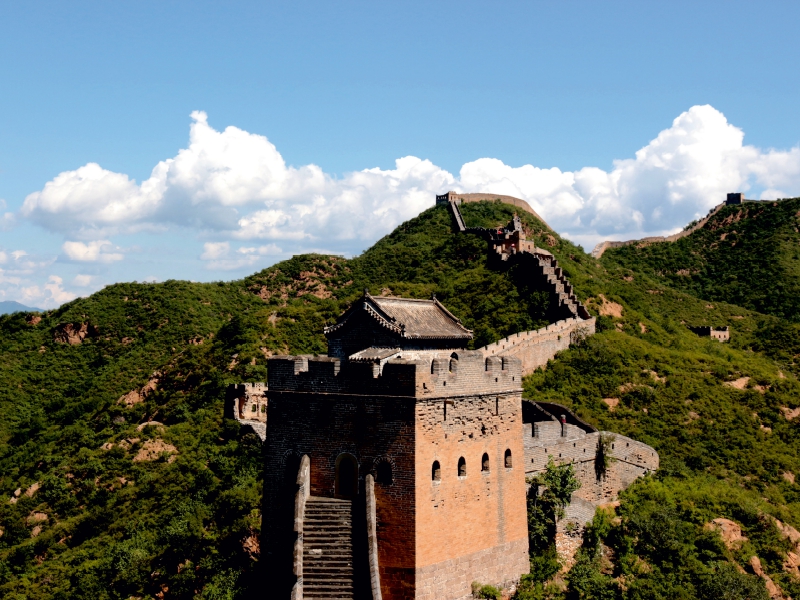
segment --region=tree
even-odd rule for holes
[[[564,517],[565,509],[570,502],[572,493],[579,489],[581,484],[577,479],[572,464],[556,465],[550,455],[545,472],[527,479],[529,486],[527,505],[528,510],[529,551],[531,555],[531,575],[537,581],[545,581],[554,575],[560,567],[554,543],[557,522]]]

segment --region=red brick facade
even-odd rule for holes
[[[327,358],[275,357],[269,364],[268,425],[265,455],[264,545],[267,563],[279,579],[287,564],[284,554],[291,554],[291,535],[284,521],[290,513],[291,485],[285,485],[301,455],[308,455],[311,463],[311,496],[335,496],[337,457],[345,453],[354,457],[358,465],[359,493],[363,497],[363,480],[369,472],[376,477],[375,490],[379,568],[383,600],[468,598],[472,580],[501,585],[518,579],[528,568],[520,362],[516,359],[484,358],[480,352],[459,351],[437,359],[391,360],[373,377],[373,365],[360,365]],[[362,561],[356,556],[355,578],[369,581]],[[382,462],[391,466],[391,482],[379,477]],[[367,521],[358,498],[354,498],[354,514]],[[433,481],[433,461],[440,464],[440,480]],[[459,475],[459,460],[464,458],[466,474]]]

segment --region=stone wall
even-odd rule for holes
[[[544,421],[532,424],[525,424],[524,444],[525,448],[525,470],[528,475],[535,475],[544,471],[550,457],[558,464],[573,463],[581,488],[574,494],[596,506],[616,500],[620,491],[626,488],[637,478],[656,470],[659,465],[659,456],[652,447],[622,435],[605,432],[587,433],[574,425],[566,424],[563,436],[561,423]],[[610,464],[604,474],[598,471],[596,461],[600,436],[607,436],[611,439],[609,452]]]
[[[288,518],[286,477],[294,470],[293,464],[299,456],[308,455],[310,460],[310,492],[312,496],[334,497],[336,492],[336,464],[341,454],[349,454],[355,459],[358,471],[360,500],[353,505],[354,521],[364,525],[363,546],[366,551],[366,503],[360,504],[364,497],[364,479],[367,474],[377,475],[377,465],[384,460],[392,466],[391,483],[375,483],[375,499],[378,522],[379,561],[382,583],[396,582],[400,588],[413,588],[415,562],[414,449],[415,441],[414,412],[416,399],[404,398],[271,390],[268,417],[269,424],[265,446],[264,500],[262,529],[265,563],[276,581],[280,581],[287,558],[292,552],[284,522]],[[369,584],[368,563],[355,565],[356,578]],[[386,599],[405,596],[384,595]]]
[[[415,572],[416,582],[416,600],[472,600],[471,583],[475,581],[485,584],[490,584],[506,590],[513,589],[519,581],[520,575],[530,571],[527,535],[525,539],[517,540],[431,565],[418,568]]]
[[[224,408],[224,417],[235,419],[245,426],[250,428],[263,442],[266,435],[266,428],[268,397],[268,389],[266,383],[245,383],[229,385],[226,391],[226,398]]]
[[[521,362],[513,357],[485,357],[479,352],[459,351],[454,358],[386,363],[382,373],[326,357],[277,357],[269,360],[268,434],[265,449],[264,531],[267,565],[290,550],[280,532],[283,517],[280,482],[293,470],[292,458],[308,454],[311,464],[310,487],[313,496],[334,496],[336,461],[343,452],[355,457],[362,483],[367,474],[377,475],[380,463],[391,465],[391,481],[377,479],[374,487],[377,522],[378,561],[382,595],[387,600],[416,598],[421,573],[437,573],[455,561],[474,566],[477,573],[489,578],[484,583],[506,583],[527,571],[527,530],[522,435]],[[455,592],[446,598],[465,597],[477,575],[460,567],[448,587]],[[440,461],[441,480],[433,481],[433,461]],[[460,457],[466,459],[466,476],[458,476]],[[488,470],[482,470],[484,453],[488,457]],[[506,468],[506,450],[511,454]]]
[[[728,203],[724,202],[711,209],[707,215],[692,227],[672,235],[668,236],[664,236],[646,237],[638,240],[618,241],[604,241],[597,244],[591,254],[594,258],[599,259],[607,249],[623,247],[631,245],[648,245],[652,243],[674,242],[687,236],[705,226],[709,219]]]
[[[616,501],[620,492],[628,487],[638,478],[657,469],[659,465],[659,455],[649,446],[622,435],[606,432],[588,431],[583,427],[570,423],[553,420],[544,420],[524,424],[523,440],[525,448],[525,467],[527,476],[533,476],[544,472],[550,458],[557,464],[571,463],[581,487],[573,494],[564,516],[557,524],[556,539],[556,548],[566,570],[572,566],[575,553],[580,546],[585,525],[592,520],[598,507]],[[609,463],[604,472],[598,468],[597,460],[601,435],[607,438]]]
[[[268,398],[267,393],[268,389],[265,383],[244,383],[227,386],[226,398],[225,417],[234,418],[242,422],[247,421],[254,421],[266,423]]]
[[[506,204],[510,204],[531,214],[541,221],[547,227],[551,229],[544,219],[537,213],[533,209],[526,201],[518,198],[506,195],[487,193],[458,193],[453,191],[440,195],[436,195],[436,205],[446,205],[452,202],[457,203],[465,203],[485,201],[494,201],[498,200]]]
[[[730,331],[728,326],[719,327],[703,326],[697,327],[689,327],[690,330],[699,336],[704,337],[711,337],[711,338],[721,342],[725,342],[730,340]]]
[[[480,351],[455,350],[449,358],[432,358],[406,359],[401,356],[386,362],[381,370],[378,364],[348,362],[325,356],[281,356],[269,358],[268,364],[270,399],[277,392],[301,392],[319,394],[348,394],[427,398],[482,394],[499,394],[521,389],[521,361],[513,356],[486,356]]]
[[[575,340],[577,336],[586,336],[595,334],[595,317],[586,320],[577,318],[566,319],[537,330],[519,333],[512,335],[479,349],[486,356],[513,356],[521,360],[523,376],[529,374],[538,368],[546,366],[548,361],[554,358],[557,353],[567,349]]]

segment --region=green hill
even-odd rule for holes
[[[499,272],[486,267],[485,241],[454,232],[447,209],[436,207],[405,223],[354,260],[318,255],[299,256],[236,282],[204,284],[171,281],[160,284],[118,284],[40,315],[15,314],[0,318],[0,595],[7,598],[241,598],[266,594],[270,583],[259,579],[258,555],[261,485],[259,441],[222,417],[222,402],[227,383],[266,380],[266,357],[272,354],[325,352],[322,329],[367,288],[374,292],[428,298],[432,292],[476,334],[476,347],[543,324],[546,305],[517,268]],[[773,517],[800,528],[800,490],[790,479],[800,472],[798,421],[783,416],[800,404],[795,324],[721,301],[710,304],[647,272],[605,259],[601,264],[527,214],[522,217],[530,236],[555,254],[581,299],[598,317],[598,333],[525,380],[527,396],[564,403],[593,424],[646,441],[662,454],[662,470],[628,490],[616,516],[598,520],[564,591],[549,596],[651,598],[714,597],[715,584],[745,591],[729,598],[762,597],[763,585],[756,576],[739,574],[753,554],[787,594],[800,595],[800,587],[781,566],[790,543],[780,536]],[[513,206],[484,202],[461,206],[468,226],[494,226],[509,221]],[[703,525],[718,516],[738,520],[748,541],[734,552]],[[724,345],[693,335],[684,324],[731,324],[732,343]],[[619,399],[613,412],[603,398]],[[543,597],[532,583],[528,597]]]
[[[725,301],[795,322],[800,322],[800,197],[773,203],[749,203],[724,207],[700,229],[674,243],[656,243],[648,245],[632,245],[606,251],[602,259],[603,264],[616,264],[650,275],[655,279],[703,299],[714,301]]]

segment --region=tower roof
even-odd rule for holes
[[[325,328],[326,337],[345,327],[352,318],[365,313],[379,325],[405,339],[438,339],[447,339],[467,341],[473,338],[472,331],[463,326],[459,320],[434,298],[429,300],[378,296],[373,296],[367,293],[340,317],[335,325]]]

